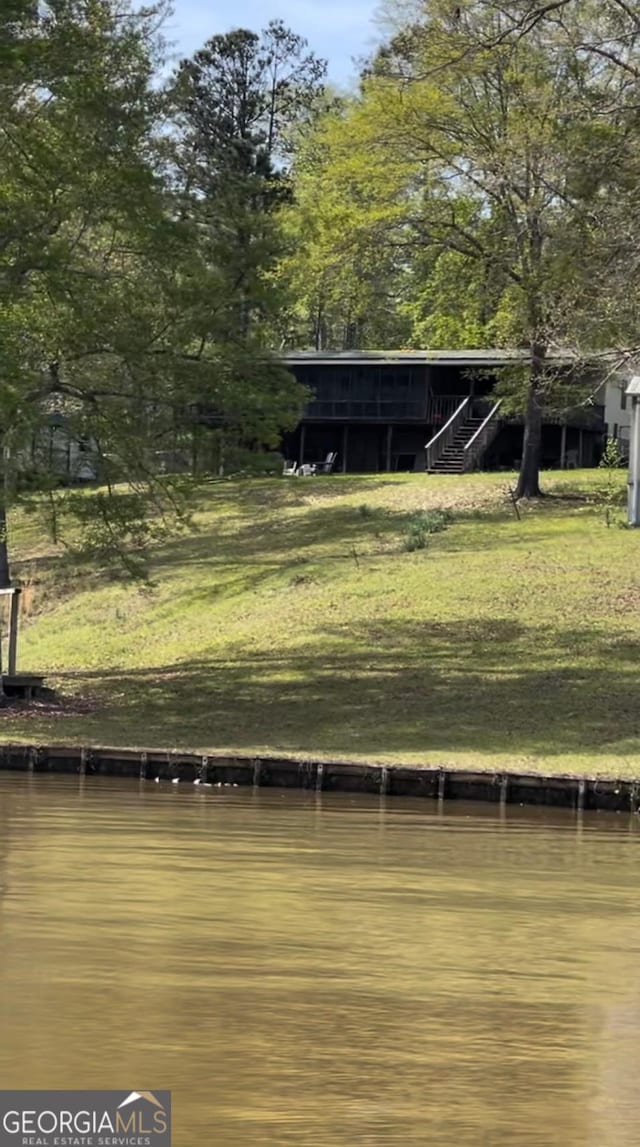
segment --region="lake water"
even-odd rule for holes
[[[463,806],[238,789],[199,790],[195,787],[0,773],[0,1087],[172,1089],[175,1147],[628,1147],[640,1143],[640,825],[627,817],[587,816]]]

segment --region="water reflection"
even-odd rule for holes
[[[640,928],[638,826],[626,818],[574,818],[525,810],[484,809],[350,798],[91,781],[81,793],[76,779],[3,775],[0,782],[0,1073],[4,1087],[170,1087],[174,1095],[174,1145],[337,1147],[480,1147],[628,1147],[640,1142],[636,1095],[640,1081]]]

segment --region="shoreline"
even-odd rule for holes
[[[206,754],[168,750],[54,745],[0,744],[0,771],[72,774],[87,776],[122,776],[148,780],[193,782],[296,789],[424,798],[434,800],[467,800],[498,804],[534,805],[588,811],[640,813],[640,780],[607,779],[572,775],[456,769],[402,765],[384,765],[335,760],[317,760],[279,755]]]

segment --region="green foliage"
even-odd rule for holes
[[[623,457],[618,441],[614,438],[607,438],[601,459],[599,465],[600,469],[606,471],[608,475],[612,475],[614,471],[619,470],[624,461]]]
[[[225,454],[224,472],[226,477],[230,478],[235,476],[256,477],[272,475],[282,475],[284,460],[282,454],[275,451],[263,451],[251,450],[246,448],[236,447]]]
[[[403,539],[403,547],[408,552],[412,552],[425,549],[427,546],[428,532],[423,528],[419,522],[414,522],[409,524]]]
[[[181,527],[187,495],[157,473],[161,456],[191,458],[193,473],[206,473],[219,450],[271,448],[299,416],[305,393],[266,347],[282,295],[274,287],[274,268],[281,249],[279,211],[289,192],[282,170],[288,127],[301,116],[321,80],[323,65],[305,53],[303,41],[276,22],[260,37],[241,31],[214,40],[181,69],[177,82],[162,90],[156,80],[164,49],[158,30],[164,7],[133,8],[126,0],[67,0],[39,5],[13,0],[0,14],[0,400],[0,521],[7,505],[22,497],[40,501],[47,515],[60,480],[58,461],[63,447],[50,448],[50,417],[60,417],[59,440],[84,439],[106,492],[87,500],[65,491],[56,492],[57,532],[68,532],[75,516],[90,553],[117,556],[132,571],[140,566],[125,553],[140,554],[159,528]],[[234,112],[237,80],[246,77],[245,105]],[[112,484],[124,484],[116,498]]]
[[[281,321],[281,335],[286,345],[344,349],[408,345],[411,329],[409,318],[402,310],[403,286],[396,253],[379,241],[368,226],[373,199],[366,187],[358,187],[357,202],[349,201],[341,159],[342,137],[354,108],[352,101],[333,100],[319,110],[299,145],[294,166],[295,200],[286,213],[289,247],[279,273],[287,286],[290,303]],[[366,162],[362,150],[367,142],[354,136],[352,160]]]
[[[599,466],[599,479],[593,487],[593,497],[603,516],[607,529],[620,515],[620,511],[623,505],[626,491],[626,475],[623,469],[624,461],[617,440],[608,437]]]
[[[358,506],[358,513],[359,517],[365,520],[371,520],[379,513],[378,509],[368,503],[363,503]]]
[[[432,534],[440,533],[448,528],[454,520],[454,515],[450,509],[433,508],[428,510],[422,511],[413,516],[413,521],[419,524],[427,533]]]
[[[430,510],[414,512],[409,517],[403,539],[404,549],[408,552],[425,549],[428,544],[429,536],[442,532],[448,528],[454,520],[452,512],[446,509],[435,508]]]
[[[506,380],[510,409],[526,419],[519,496],[537,494],[542,408],[566,411],[586,400],[594,384],[586,371],[560,372],[553,364],[553,349],[564,345],[584,352],[619,340],[623,326],[636,346],[639,308],[637,285],[613,306],[607,300],[620,289],[610,269],[623,267],[623,250],[633,270],[640,269],[625,214],[637,212],[628,195],[637,182],[637,129],[629,101],[628,74],[638,74],[637,33],[630,10],[607,1],[600,12],[594,5],[561,4],[563,20],[558,24],[555,5],[532,14],[530,5],[478,0],[460,6],[429,0],[409,17],[400,4],[388,4],[390,22],[399,30],[365,70],[358,93],[320,118],[297,171],[299,249],[292,257],[292,278],[301,284],[308,345],[353,346],[353,337],[370,346],[391,335],[388,345],[428,347],[504,345],[529,352],[528,368]],[[614,41],[631,45],[621,63],[596,48],[604,28]]]
[[[292,131],[307,116],[322,90],[325,63],[306,51],[306,41],[275,20],[260,34],[241,29],[213,37],[192,58],[181,63],[173,87],[177,134],[171,160],[182,213],[198,228],[204,272],[213,278],[220,306],[203,310],[200,320],[200,336],[206,343],[217,335],[230,342],[258,337],[260,326],[272,324],[282,302],[275,271],[278,260],[283,254],[284,234],[279,217],[282,207],[292,196],[286,161]]]
[[[454,7],[442,0],[395,12],[396,32],[363,73],[358,91],[345,99],[324,89],[324,67],[301,38],[276,20],[259,33],[242,29],[212,37],[163,87],[156,80],[163,60],[162,7],[135,8],[125,0],[7,0],[0,16],[0,413],[0,522],[13,501],[55,503],[62,534],[78,514],[87,540],[92,533],[86,515],[97,514],[96,538],[110,521],[111,542],[88,541],[90,550],[140,551],[146,546],[142,506],[180,527],[189,491],[158,477],[159,458],[180,457],[194,476],[262,469],[283,431],[298,420],[306,394],[274,358],[272,347],[516,347],[528,351],[530,363],[499,378],[504,411],[526,417],[520,494],[537,492],[537,431],[544,407],[564,411],[584,401],[594,382],[583,369],[562,373],[553,366],[553,348],[568,343],[582,354],[604,345],[638,346],[640,306],[636,190],[640,178],[637,113],[629,77],[639,73],[637,17],[616,0],[574,2],[533,10],[527,1],[476,0]],[[45,430],[59,413],[68,437],[87,440],[106,494],[88,503],[60,490]],[[433,532],[423,524],[411,527],[416,538]],[[124,503],[111,494],[122,483]]]
[[[167,216],[165,195],[154,166],[156,130],[162,102],[152,83],[160,46],[156,30],[160,8],[136,11],[112,0],[73,3],[23,5],[18,21],[0,20],[0,43],[6,64],[0,82],[0,114],[4,142],[0,152],[0,308],[0,446],[4,463],[0,483],[3,507],[27,487],[30,500],[39,487],[45,505],[59,475],[47,446],[50,418],[55,410],[70,436],[84,437],[94,443],[96,457],[127,447],[123,472],[135,479],[141,499],[141,455],[148,452],[151,435],[163,434],[162,419],[149,412],[170,409],[175,382],[174,361],[179,344],[168,337],[167,288],[183,255],[184,237]],[[118,533],[134,542],[130,516],[111,499],[90,503],[103,527],[110,526],[112,546]],[[81,507],[71,499],[68,510]]]
[[[66,515],[73,520],[73,529],[66,545],[67,551],[76,561],[87,562],[117,574],[124,572],[138,580],[147,581],[149,576],[149,546],[166,540],[176,532],[175,514],[168,518],[165,506],[158,498],[152,506],[147,489],[105,489],[92,492],[68,492],[55,506],[57,529]],[[181,527],[186,529],[190,522],[185,512],[181,512],[175,499],[173,507],[177,512]]]

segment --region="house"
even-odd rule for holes
[[[283,437],[282,450],[286,459],[299,465],[318,463],[336,452],[338,472],[412,471],[459,472],[472,469],[511,470],[518,467],[522,452],[523,418],[512,415],[494,392],[500,371],[528,364],[526,350],[491,350],[292,352],[282,355],[281,361],[312,394],[297,428]],[[542,432],[542,468],[588,467],[598,464],[606,435],[617,439],[623,455],[628,452],[629,420],[626,408],[625,379],[612,375],[599,384],[603,368],[581,366],[582,380],[590,384],[580,392],[593,395],[583,405],[563,412],[545,411]],[[69,434],[63,409],[52,404],[43,426],[22,458],[24,468],[59,473],[61,481],[71,483],[93,481],[99,476],[95,444]],[[187,469],[190,461],[175,451],[156,455],[157,468],[170,471]],[[576,373],[575,359],[568,353],[548,357],[559,375]],[[220,422],[207,413],[207,425]]]
[[[313,393],[297,429],[283,438],[284,456],[301,464],[323,459],[330,450],[338,452],[338,469],[343,472],[424,471],[460,472],[466,469],[513,469],[520,464],[524,419],[507,414],[493,394],[499,370],[527,364],[527,351],[491,350],[292,352],[283,355],[285,366]],[[543,418],[542,467],[593,466],[600,458],[605,430],[605,410],[594,373],[593,402],[560,415],[548,411]],[[548,358],[561,374],[575,369],[570,353]]]
[[[73,485],[96,481],[98,470],[95,442],[87,438],[70,433],[62,410],[54,409],[44,413],[42,425],[32,436],[28,446],[19,452],[19,462],[22,473],[36,479],[44,474],[56,475],[61,483]]]
[[[626,459],[629,455],[629,450],[631,415],[627,392],[626,392],[629,380],[625,378],[614,378],[606,383],[603,394],[604,406],[605,433],[608,438],[614,440],[618,446],[622,457]]]

